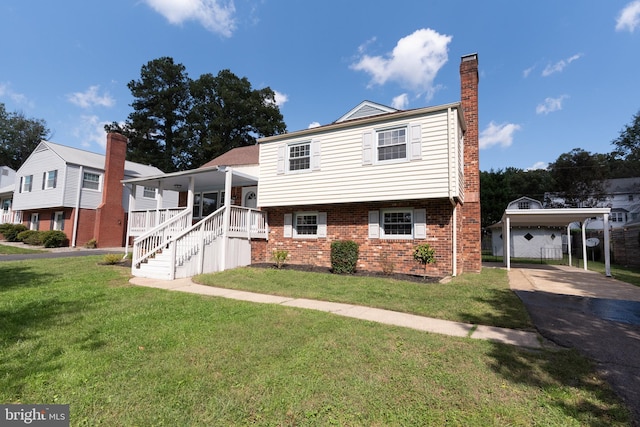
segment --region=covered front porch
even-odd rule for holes
[[[257,177],[226,167],[211,167],[122,181],[130,189],[127,235],[127,244],[133,237],[132,256],[132,274],[136,276],[157,278],[170,280],[208,272],[219,271],[251,263],[251,239],[267,239],[268,231],[266,214],[257,209]],[[146,194],[155,191],[155,208],[138,209],[146,200],[136,200],[136,186],[143,186]],[[177,206],[165,206],[169,192],[179,193]]]

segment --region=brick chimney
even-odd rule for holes
[[[478,64],[478,54],[471,54],[462,57],[460,67],[461,91],[461,101],[467,129],[464,136],[464,162],[465,166],[464,175],[464,203],[461,210],[462,214],[462,247],[463,267],[465,271],[477,272],[481,271],[481,225],[480,192],[479,149],[478,114],[478,87],[479,83]]]
[[[127,142],[127,138],[120,134],[108,132],[106,145],[105,170],[102,191],[102,201],[96,212],[96,220],[94,228],[94,237],[100,247],[120,247],[124,244],[125,228],[124,209],[122,204],[123,188],[121,181],[124,177],[124,172]]]

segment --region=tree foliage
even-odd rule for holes
[[[625,162],[618,162],[623,163],[628,175],[635,177],[640,176],[640,111],[632,117],[632,122],[624,127],[617,138],[612,142],[615,147],[613,154],[613,161],[621,159]]]
[[[569,207],[594,207],[605,197],[604,180],[608,178],[607,174],[608,168],[606,161],[606,156],[591,153],[579,148],[575,148],[571,152],[561,154],[556,161],[549,165],[549,170],[555,182],[555,192],[563,201],[560,206]]]
[[[189,78],[184,66],[176,63],[168,56],[151,61],[142,67],[140,80],[131,81],[128,85],[134,98],[133,110],[124,125],[114,123],[106,126],[104,130],[120,132],[129,137],[128,160],[151,164],[167,172],[197,167],[232,148],[255,144],[256,138],[287,132],[282,116],[275,102],[275,93],[269,88],[254,90],[247,78],[239,78],[229,70],[221,70],[217,76],[205,73],[195,80]]]
[[[48,138],[49,131],[44,120],[40,119],[26,118],[22,112],[7,112],[4,104],[0,103],[0,166],[7,166],[15,170],[19,169],[20,167],[41,141]]]

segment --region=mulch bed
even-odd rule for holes
[[[383,278],[427,284],[430,283],[439,283],[442,279],[442,277],[433,277],[427,276],[425,279],[423,276],[397,273],[386,274],[382,272],[378,272],[358,270],[354,273],[350,274],[352,276],[364,277]],[[312,272],[329,274],[333,274],[331,268],[311,265],[291,264],[286,264],[280,269],[308,272]],[[272,263],[256,263],[249,266],[255,268],[269,268],[276,269],[276,266]]]

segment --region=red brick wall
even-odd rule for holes
[[[423,274],[424,267],[413,259],[413,252],[418,244],[427,243],[434,249],[437,262],[427,267],[427,275],[442,277],[452,273],[452,229],[451,216],[453,208],[448,200],[415,200],[395,203],[366,203],[276,208],[262,208],[267,212],[270,232],[268,242],[259,241],[253,242],[252,252],[253,262],[272,262],[271,255],[274,249],[283,249],[289,252],[288,263],[330,267],[330,247],[332,242],[338,240],[352,240],[359,244],[359,257],[357,268],[364,271],[383,271],[383,263],[394,264],[393,272],[418,275]],[[427,238],[408,240],[368,239],[368,211],[397,207],[418,209],[425,208],[427,212]],[[327,212],[327,237],[315,239],[283,238],[284,214],[300,211]]]
[[[481,239],[479,157],[478,114],[478,59],[476,54],[463,57],[460,66],[461,92],[461,101],[467,128],[464,138],[465,145],[464,152],[465,169],[464,174],[464,204],[460,210],[462,227],[461,239],[462,243],[462,258],[464,271],[479,272],[481,268]]]
[[[127,139],[125,136],[110,132],[107,136],[107,144],[105,162],[105,173],[102,194],[102,202],[97,209],[96,214],[94,233],[94,237],[97,241],[99,247],[119,247],[123,245],[126,231],[125,223],[124,210],[122,205],[123,189],[121,181],[124,177],[124,169],[126,153]]]
[[[80,209],[79,211],[77,232],[76,237],[76,246],[81,247],[85,245],[89,241],[95,238],[94,231],[96,219],[96,211],[91,209]],[[73,210],[71,214],[72,222],[74,213]]]

